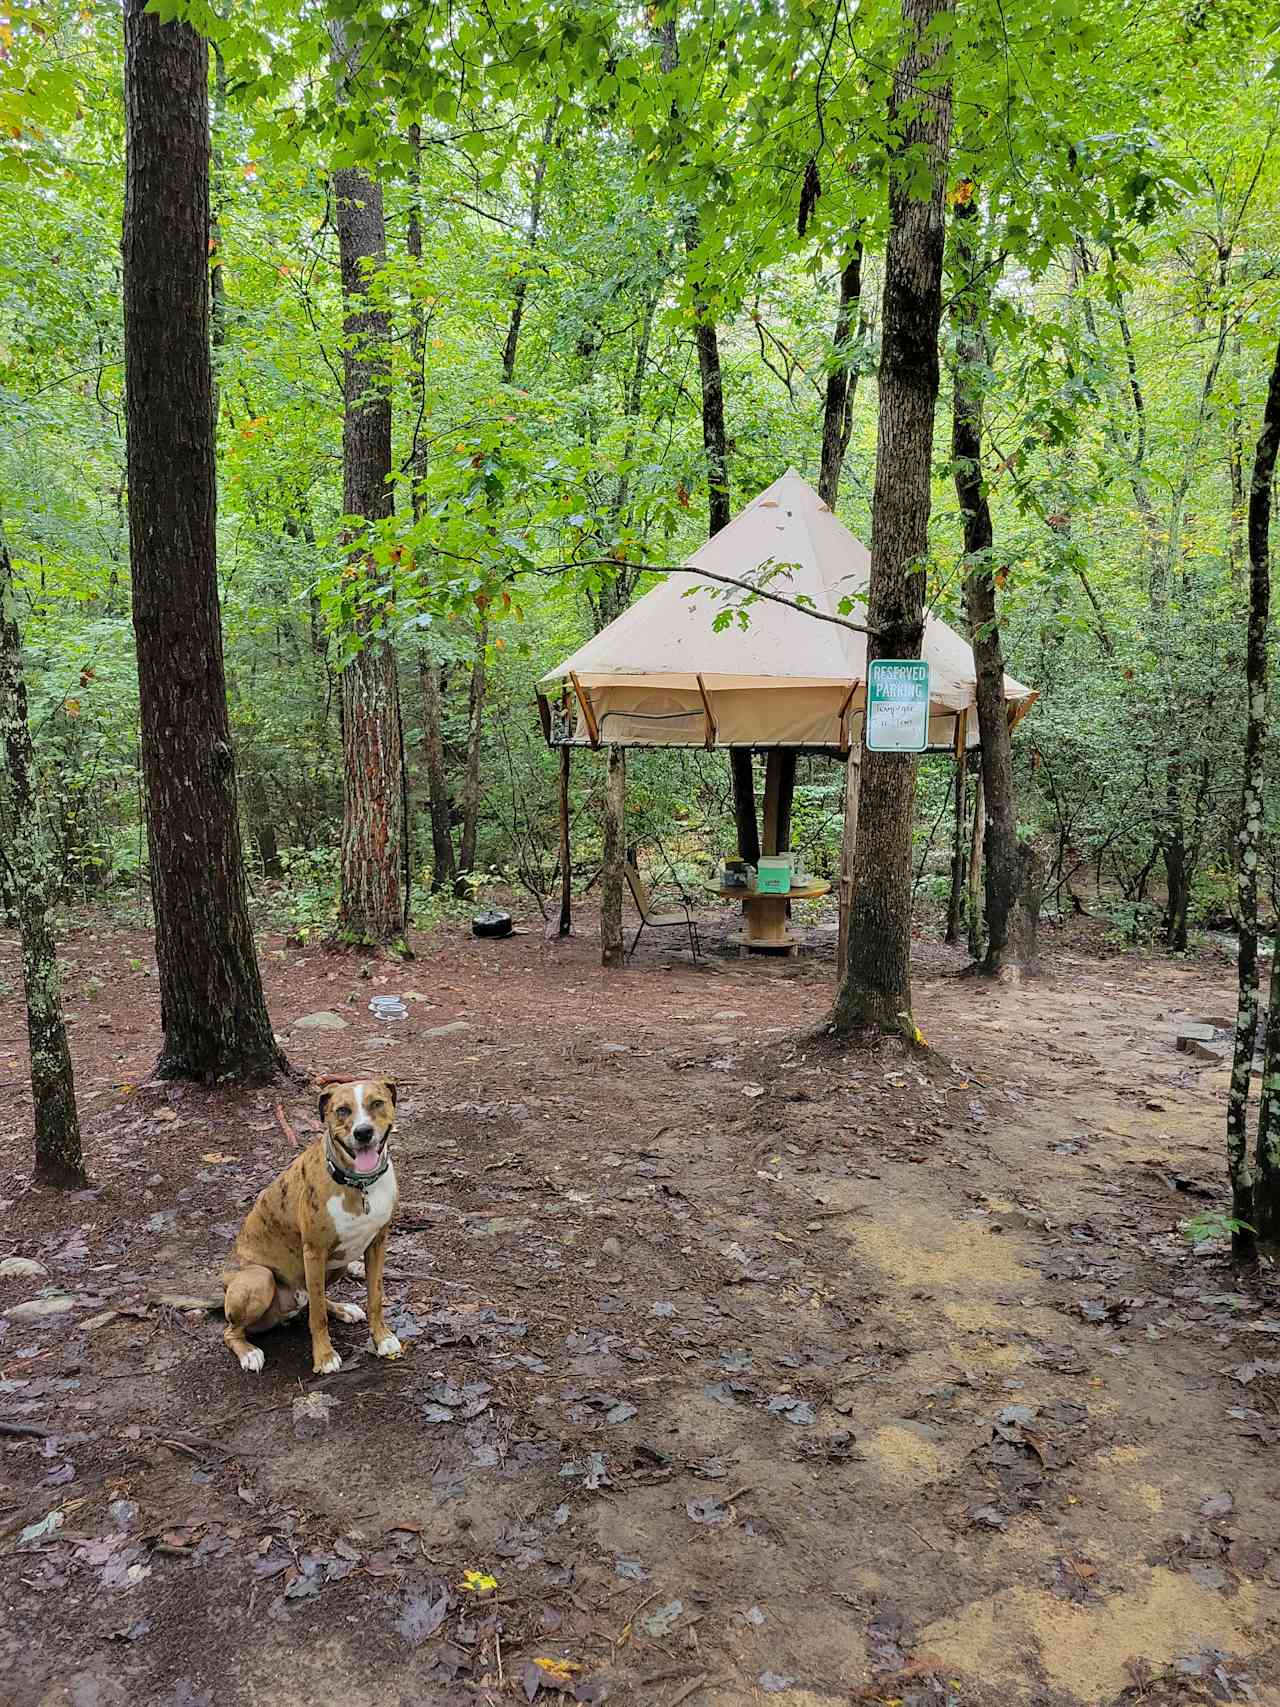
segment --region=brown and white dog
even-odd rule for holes
[[[377,1356],[395,1356],[402,1348],[383,1315],[383,1272],[387,1232],[399,1198],[389,1147],[396,1109],[396,1085],[388,1080],[373,1080],[328,1085],[319,1098],[323,1133],[257,1198],[238,1235],[230,1263],[222,1272],[226,1326],[223,1338],[245,1371],[260,1372],[265,1361],[262,1349],[248,1344],[247,1333],[262,1333],[308,1308],[315,1373],[335,1372],[342,1362],[330,1339],[328,1316],[351,1323],[367,1319],[360,1306],[327,1301],[326,1281],[363,1257],[371,1339]]]

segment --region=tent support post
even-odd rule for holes
[[[853,887],[854,860],[860,797],[860,752],[851,748],[847,759],[844,816],[841,845],[837,953],[837,985],[843,983],[847,962],[849,932]]]
[[[600,738],[598,724],[588,695],[580,682],[576,673],[570,672],[570,678],[586,724],[592,747],[598,749],[600,745]]]
[[[983,922],[982,889],[985,818],[983,771],[979,764],[975,772],[974,801],[968,879],[968,942],[971,958],[976,961],[981,958]]]
[[[951,879],[945,942],[954,946],[958,941],[963,904],[966,862],[967,792],[968,760],[966,742],[968,712],[964,709],[957,714],[955,794]]]
[[[605,798],[602,897],[601,910],[601,962],[604,967],[622,967],[625,962],[622,917],[626,851],[624,822],[625,802],[625,748],[611,743],[607,748],[607,766]]]
[[[734,746],[730,751],[730,762],[734,808],[739,857],[753,866],[757,864],[760,856],[759,830],[756,817],[753,764],[751,750]]]
[[[571,756],[571,747],[567,744],[561,747],[559,757],[559,854],[561,878],[561,889],[558,934],[562,938],[571,934],[571,865],[569,791]]]

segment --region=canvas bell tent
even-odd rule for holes
[[[796,757],[801,751],[849,761],[840,891],[842,927],[847,918],[867,676],[865,617],[871,555],[793,468],[767,488],[724,529],[544,678],[538,700],[546,739],[561,750],[561,932],[569,930],[568,773],[572,747],[608,748],[619,800],[624,748],[683,747],[729,750],[734,762],[740,852],[785,853]],[[974,658],[970,645],[945,623],[926,613],[922,655],[929,663],[928,749],[963,754],[979,745]],[[1032,705],[1036,692],[1006,675],[1005,696],[1011,726]],[[763,824],[757,839],[750,752],[766,754]]]
[[[866,635],[814,616],[839,617],[842,603],[854,600],[846,619],[864,623],[870,554],[794,469],[788,471],[688,560],[688,572],[670,574],[549,674],[542,687],[556,712],[556,734],[576,745],[817,750],[843,755],[860,749],[866,682]],[[944,622],[926,615],[922,655],[930,665],[929,746],[953,750],[977,745],[976,680],[971,646]],[[757,598],[713,580],[700,571],[761,584],[804,610]],[[1037,696],[1007,675],[1004,696],[1016,718]]]

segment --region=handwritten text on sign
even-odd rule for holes
[[[871,662],[868,673],[866,719],[866,745],[868,750],[886,752],[921,752],[927,747],[929,704],[929,666],[927,660],[897,660],[884,659]]]

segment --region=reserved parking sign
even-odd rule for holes
[[[925,659],[901,660],[882,659],[871,662],[868,672],[866,710],[866,745],[868,750],[880,752],[921,752],[927,747],[929,711],[929,665]]]

